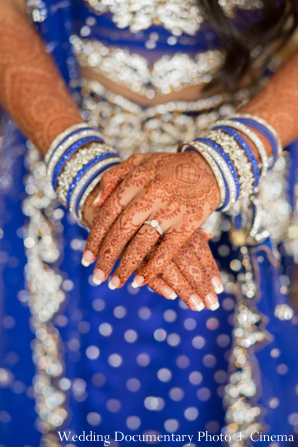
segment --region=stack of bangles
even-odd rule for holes
[[[210,166],[217,180],[220,192],[220,204],[217,211],[228,211],[232,209],[236,203],[244,203],[245,199],[249,199],[253,203],[258,191],[259,182],[274,165],[282,150],[281,144],[278,136],[274,128],[264,120],[256,116],[245,114],[236,114],[224,120],[217,121],[206,135],[189,143],[184,143],[179,146],[178,151],[182,152],[191,150],[199,152],[206,160]],[[268,156],[261,138],[257,134],[255,131],[262,135],[269,143],[272,150],[272,156]],[[243,134],[251,143],[259,155],[260,164],[250,147],[244,139]]]
[[[121,159],[115,150],[104,142],[103,138],[97,129],[87,123],[82,123],[70,127],[56,137],[52,143],[45,157],[45,161],[47,168],[47,175],[56,194],[60,202],[68,208],[74,218],[81,222],[83,208],[87,198],[95,187],[99,182],[102,175],[113,166],[120,163]]]

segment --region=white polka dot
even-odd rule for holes
[[[206,322],[206,327],[210,330],[216,330],[219,326],[219,320],[216,318],[209,318]]]
[[[136,360],[139,365],[144,367],[149,365],[150,361],[151,360],[149,355],[145,353],[143,353],[138,355]]]
[[[218,248],[218,254],[219,252],[220,256],[225,257],[229,255],[230,253],[230,248],[226,245],[220,245]]]
[[[74,283],[70,280],[67,280],[63,281],[63,282],[62,286],[65,291],[71,291],[74,287]]]
[[[104,374],[100,373],[97,373],[92,376],[92,383],[97,387],[102,387],[106,382],[106,378]]]
[[[207,388],[200,388],[197,392],[197,396],[199,400],[204,401],[206,401],[210,399],[211,395],[211,393],[209,389]]]
[[[227,380],[227,375],[226,371],[222,370],[219,370],[215,372],[214,377],[215,382],[222,384],[226,382]]]
[[[79,350],[80,348],[80,341],[78,339],[74,338],[70,340],[69,340],[67,344],[69,349],[69,350],[74,352]]]
[[[173,36],[170,36],[167,40],[168,45],[174,45],[176,44],[178,40],[177,37]]]
[[[75,397],[78,397],[84,394],[87,386],[87,384],[83,379],[77,378],[78,379],[74,379],[72,385],[72,390]]]
[[[158,370],[157,375],[158,379],[163,382],[169,382],[172,378],[172,374],[170,370],[166,368],[162,368]]]
[[[177,402],[182,400],[184,397],[184,392],[181,388],[175,387],[176,388],[172,388],[169,392],[169,396],[172,400],[177,401]]]
[[[141,307],[138,312],[139,318],[145,321],[146,320],[148,320],[151,316],[151,312],[150,308],[146,307]]]
[[[9,413],[5,411],[0,411],[0,422],[5,423],[9,423],[11,421],[11,417]]]
[[[274,350],[273,348],[270,352],[271,357],[276,358],[278,358],[279,357],[281,353],[279,349],[274,348]]]
[[[4,318],[3,316],[2,322],[2,326],[7,329],[10,329],[14,327],[16,323],[15,319],[11,316],[5,316]]]
[[[8,370],[3,368],[0,368],[0,387],[6,388],[5,387],[9,386],[9,385],[12,381],[14,377],[12,373]]]
[[[26,387],[24,383],[21,381],[16,381],[11,384],[11,390],[16,394],[20,394],[25,391]]]
[[[202,349],[204,347],[205,343],[205,339],[201,336],[197,336],[192,339],[192,346],[197,349]]]
[[[211,434],[215,434],[215,433],[219,432],[220,428],[220,424],[216,421],[209,421],[205,426],[206,431]]]
[[[134,378],[131,378],[127,380],[126,385],[127,389],[132,392],[136,392],[140,389],[141,385],[141,383],[138,379]]]
[[[223,299],[221,304],[224,309],[228,311],[232,310],[232,308],[233,310],[235,306],[235,302],[232,298],[226,297],[228,298]]]
[[[61,390],[65,391],[69,389],[70,389],[71,385],[71,381],[70,380],[66,378],[63,378],[59,380],[59,386]]]
[[[163,399],[159,397],[149,396],[145,398],[144,403],[145,407],[149,410],[154,411],[161,411],[164,407],[165,403]]]
[[[79,331],[83,334],[85,334],[89,332],[91,328],[91,326],[89,322],[85,321],[81,321],[78,326]]]
[[[122,364],[123,360],[121,356],[120,355],[115,353],[116,354],[111,354],[108,358],[108,363],[113,367],[118,367]]]
[[[163,329],[158,329],[154,331],[154,337],[156,341],[160,341],[160,342],[165,340],[167,336],[167,334],[165,330]]]
[[[217,389],[217,393],[220,398],[223,398],[225,393],[225,385],[221,385],[223,386],[219,386]]]
[[[187,318],[184,323],[184,327],[188,330],[192,330],[196,327],[197,323],[196,323],[195,319],[191,318]]]
[[[140,292],[140,288],[133,288],[131,284],[132,283],[128,284],[127,288],[127,292],[128,291],[130,295],[135,295],[139,293]]]
[[[292,413],[288,416],[288,420],[289,424],[294,425],[298,425],[298,413]]]
[[[133,431],[133,430],[137,430],[140,427],[141,423],[141,419],[137,416],[129,416],[126,420],[126,424],[129,429]]]
[[[164,422],[164,427],[166,431],[170,433],[174,433],[178,430],[179,426],[179,424],[178,420],[174,419],[169,419]]]
[[[101,415],[95,412],[89,412],[86,417],[87,421],[90,425],[95,426],[99,425],[101,421]]]
[[[194,385],[198,385],[202,382],[203,378],[203,377],[201,373],[197,371],[194,371],[190,373],[189,378],[190,383]]]
[[[120,319],[124,317],[125,317],[125,316],[127,312],[126,308],[123,306],[118,306],[114,308],[113,313],[116,318]]]
[[[287,374],[288,370],[288,369],[287,365],[283,364],[280,364],[279,366],[278,364],[277,371],[280,375],[284,375]]]
[[[99,333],[103,336],[107,337],[111,335],[113,330],[112,326],[108,323],[105,322],[105,323],[100,324],[98,328]]]
[[[199,413],[198,409],[194,407],[189,407],[184,411],[184,415],[185,419],[190,420],[188,421],[193,421],[198,418]]]
[[[104,300],[103,300],[99,298],[93,301],[92,306],[95,311],[101,311],[105,308],[105,304]]]
[[[178,367],[182,369],[186,369],[189,366],[190,362],[189,358],[183,354],[176,359],[176,363]]]
[[[272,398],[271,400],[270,398],[269,404],[270,408],[274,409],[278,407],[279,405],[279,399],[277,398]]]
[[[100,353],[99,347],[92,345],[86,349],[86,356],[91,360],[95,360],[99,357]]]
[[[298,385],[296,385],[295,388],[295,392],[298,396]]]
[[[215,357],[216,356],[210,355],[212,354],[208,354],[203,357],[202,361],[205,366],[209,368],[213,368],[215,365],[217,361]]]
[[[226,348],[230,343],[230,337],[226,334],[220,334],[216,339],[216,343],[217,343],[219,347],[224,348]]]
[[[121,402],[119,400],[115,399],[109,399],[106,404],[107,410],[113,413],[119,412],[121,408]]]
[[[184,309],[185,310],[189,309],[188,306],[183,302],[185,301],[179,300],[178,304],[180,308]]]
[[[165,321],[170,322],[174,322],[177,318],[177,314],[174,310],[170,309],[169,309],[164,312],[163,316],[165,320]]]
[[[130,329],[124,333],[124,338],[128,343],[132,343],[136,341],[138,337],[137,331]]]
[[[179,335],[175,333],[171,333],[173,334],[169,334],[167,338],[167,342],[170,346],[174,347],[179,345],[181,340]]]

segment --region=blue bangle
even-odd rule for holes
[[[214,158],[213,160],[216,164],[218,168],[221,173],[222,177],[225,187],[225,200],[222,206],[215,211],[219,211],[217,212],[224,211],[224,210],[227,206],[229,204],[230,198],[230,193],[226,179],[223,173],[221,168]],[[184,152],[189,151],[194,151],[198,153],[201,153],[194,148],[195,147],[189,146],[184,150]]]
[[[86,127],[81,128],[77,129],[70,133],[65,137],[61,140],[52,153],[49,159],[48,161],[47,159],[47,164],[51,163],[50,162],[50,161],[58,148],[66,141],[71,137],[83,131],[95,131],[95,129],[87,124],[86,123]],[[104,140],[97,135],[97,137],[103,144],[104,142]]]
[[[213,141],[207,138],[206,138],[201,137],[194,140],[195,141],[200,141],[208,145],[214,149],[225,161],[227,164],[234,179],[236,190],[236,200],[237,200],[240,194],[240,185],[238,175],[235,169],[233,164],[228,156],[223,150],[220,145],[219,145]]]
[[[237,131],[233,129],[226,126],[217,126],[212,129],[219,130],[221,130],[226,133],[230,135],[234,138],[244,151],[246,154],[251,164],[254,177],[254,189],[257,188],[259,182],[260,174],[258,164],[256,159],[253,153],[248,145],[244,139],[239,135]]]
[[[247,125],[257,130],[265,136],[269,142],[271,147],[272,147],[273,157],[273,163],[271,167],[272,168],[278,157],[278,146],[275,138],[271,131],[263,125],[249,118],[244,118],[240,117],[238,118],[230,118],[230,120],[242,123]]]
[[[72,193],[76,185],[80,180],[87,170],[97,163],[98,161],[109,158],[115,157],[114,153],[107,152],[97,156],[86,164],[76,175],[73,180],[69,187],[69,188],[66,199],[66,204],[68,208],[70,206],[69,205]]]
[[[58,181],[58,178],[66,163],[71,157],[74,153],[78,151],[82,146],[91,142],[97,142],[102,143],[102,139],[100,137],[96,136],[88,136],[90,137],[85,137],[79,140],[67,149],[67,150],[63,155],[55,167],[52,178],[52,185],[54,190],[56,190]]]
[[[80,201],[83,195],[90,184],[100,173],[102,173],[109,168],[121,162],[121,160],[118,161],[120,162],[115,161],[100,168],[88,179],[88,181],[81,190],[76,200],[74,208],[74,212],[76,216],[79,216],[79,211]]]

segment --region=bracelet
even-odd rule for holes
[[[266,137],[269,142],[273,152],[273,165],[279,156],[282,152],[282,147],[280,139],[275,129],[264,119],[254,115],[248,114],[234,114],[230,119],[234,120],[234,119],[255,129],[259,131]]]
[[[56,150],[60,144],[64,143],[65,139],[67,138],[71,138],[75,137],[76,133],[83,130],[88,131],[90,130],[96,133],[102,140],[103,143],[104,141],[97,129],[87,123],[81,123],[79,124],[73,125],[68,128],[57,136],[53,141],[50,146],[45,156],[45,163],[48,164],[53,154]]]
[[[234,138],[220,130],[215,131],[213,130],[208,134],[207,138],[210,139],[218,144],[230,158],[237,171],[239,177],[240,187],[239,201],[243,199],[250,196],[253,192],[254,179],[252,170],[251,165],[247,156],[245,152],[234,139]]]
[[[69,210],[74,218],[75,220],[82,221],[82,214],[83,208],[87,198],[101,179],[102,175],[114,166],[120,163],[119,157],[115,157],[108,159],[98,163],[86,172],[83,177],[79,180],[74,189],[72,195],[70,199]]]
[[[257,161],[254,155],[245,140],[234,130],[229,127],[224,125],[220,125],[221,121],[216,126],[211,129],[216,130],[221,130],[226,133],[232,136],[234,139],[244,151],[251,165],[252,170],[254,178],[254,191],[256,191],[257,186],[258,186],[260,174],[259,173],[259,169]]]
[[[100,144],[92,143],[88,148],[82,147],[84,148],[79,149],[75,156],[69,160],[66,164],[64,169],[59,178],[58,176],[56,193],[61,203],[68,207],[70,199],[71,192],[74,188],[73,182],[76,177],[83,168],[84,172],[95,163],[102,159],[109,158],[117,156],[116,151],[108,145],[104,144]]]
[[[245,125],[237,121],[230,119],[225,120],[221,120],[215,124],[221,126],[227,126],[238,130],[248,137],[252,142],[255,146],[257,150],[260,155],[261,161],[261,176],[264,177],[266,176],[269,166],[269,162],[267,153],[264,145],[261,139],[250,129]]]

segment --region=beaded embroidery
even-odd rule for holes
[[[85,0],[95,11],[98,15],[108,11],[112,13],[114,23],[120,28],[130,27],[130,31],[135,33],[148,28],[153,25],[161,25],[168,30],[174,35],[178,36],[183,33],[194,35],[199,29],[204,20],[204,12],[198,0],[175,0],[175,2],[164,0],[143,0],[141,3],[134,0]],[[219,3],[227,16],[233,17],[236,8],[251,10],[262,8],[262,0],[219,0]]]

